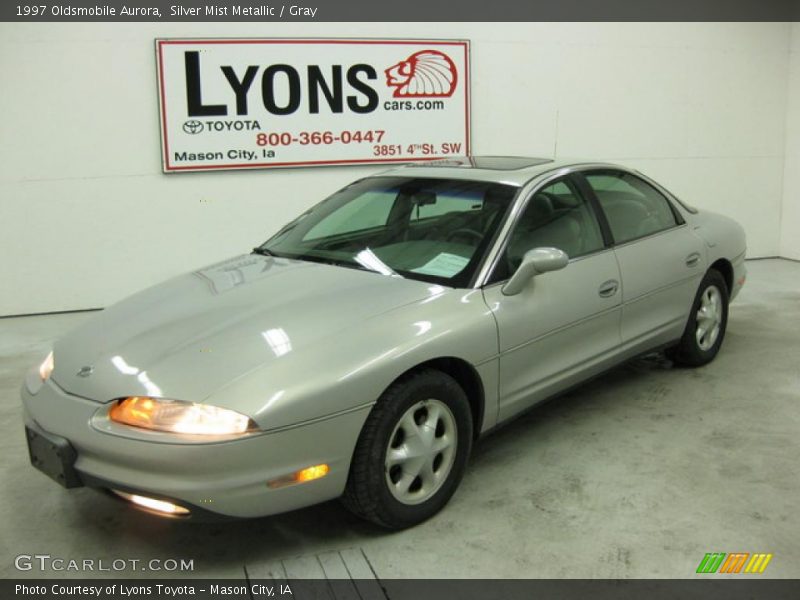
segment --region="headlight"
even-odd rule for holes
[[[207,405],[181,401],[146,397],[130,397],[117,401],[109,413],[109,418],[115,422],[135,427],[181,434],[206,435],[220,435],[243,434],[256,430],[257,426],[250,418],[235,411]]]
[[[54,368],[54,361],[53,352],[51,351],[44,360],[41,364],[38,369],[40,377],[43,383],[49,378]]]

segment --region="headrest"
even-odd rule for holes
[[[548,219],[555,211],[551,198],[547,195],[541,192],[534,195],[527,210],[531,214],[531,218],[537,221]]]

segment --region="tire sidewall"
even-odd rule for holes
[[[724,339],[727,327],[729,302],[727,285],[722,275],[715,270],[709,270],[701,282],[695,297],[687,325],[681,344],[681,358],[686,362],[693,365],[703,365],[713,360],[719,351]],[[712,286],[718,290],[721,296],[722,316],[719,333],[715,342],[708,350],[703,350],[699,345],[696,338],[697,320],[697,313],[700,307],[703,295]]]
[[[450,377],[442,373],[431,372],[395,385],[384,400],[392,403],[378,423],[375,440],[370,452],[370,485],[377,494],[378,507],[386,522],[397,527],[406,527],[420,522],[434,515],[446,504],[457,488],[464,473],[471,448],[473,427],[471,413],[467,397],[459,385]],[[444,483],[431,498],[415,505],[404,504],[394,497],[388,487],[385,474],[385,461],[391,436],[400,419],[412,405],[428,399],[436,399],[444,403],[450,410],[456,423],[457,435],[456,456]]]

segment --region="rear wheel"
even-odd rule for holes
[[[707,272],[698,289],[684,333],[679,344],[668,353],[671,359],[678,364],[695,367],[704,365],[714,359],[720,349],[726,330],[728,314],[728,292],[724,277],[717,271],[712,269]]]
[[[402,529],[422,522],[440,510],[451,497],[461,480],[471,448],[473,426],[470,407],[465,393],[453,378],[433,369],[413,373],[392,385],[380,398],[367,419],[357,443],[343,500],[344,504],[354,513],[389,529]]]

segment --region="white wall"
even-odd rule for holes
[[[223,24],[185,23],[119,24],[5,24],[0,25],[0,70],[4,75],[0,110],[0,315],[104,306],[158,280],[249,249],[298,212],[372,168],[339,168],[165,175],[161,173],[153,41],[155,37],[251,36],[346,37],[455,37],[472,39],[473,146],[476,153],[576,156],[619,160],[644,170],[692,204],[729,213],[747,227],[751,257],[779,253],[785,143],[786,93],[791,26],[787,24],[666,23],[662,24],[389,24]]]
[[[792,26],[787,109],[786,144],[785,157],[783,199],[781,227],[781,255],[796,260],[800,260],[800,23],[795,22]]]

